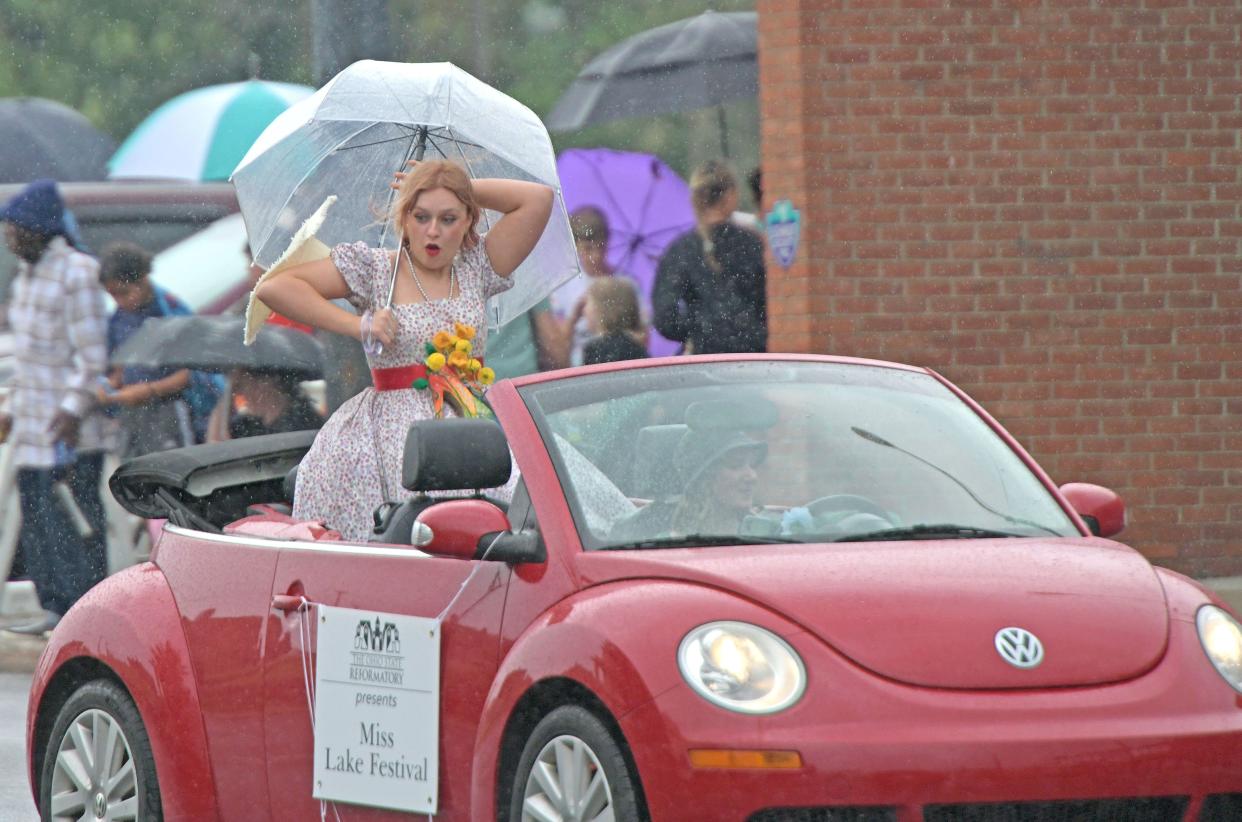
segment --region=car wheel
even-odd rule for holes
[[[556,708],[540,721],[527,740],[518,764],[510,806],[510,822],[551,822],[555,820],[615,820],[633,822],[645,819],[635,780],[620,746],[606,727],[594,714],[576,704]]]
[[[149,740],[136,706],[124,690],[110,680],[95,680],[78,688],[59,711],[45,749],[40,785],[41,820],[77,820],[81,819],[158,821],[163,817],[154,761]]]

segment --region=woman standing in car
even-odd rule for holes
[[[402,239],[397,250],[369,247],[364,242],[338,244],[327,259],[301,264],[260,283],[256,296],[288,318],[359,339],[368,336],[357,316],[330,301],[344,297],[358,308],[383,350],[368,356],[374,385],[343,404],[324,425],[298,470],[294,507],[296,518],[322,520],[350,540],[367,540],[373,535],[373,513],[380,505],[409,495],[401,486],[402,453],[407,431],[414,421],[437,415],[430,392],[411,387],[427,381],[426,346],[440,335],[454,334],[468,343],[474,357],[482,360],[486,343],[485,301],[512,286],[509,276],[535,247],[551,213],[554,192],[541,184],[505,179],[471,180],[459,165],[441,160],[420,162],[401,181],[390,218]],[[475,231],[482,208],[503,214],[485,236]],[[391,287],[391,307],[385,307]]]

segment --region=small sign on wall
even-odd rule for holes
[[[800,213],[787,198],[776,202],[765,218],[767,241],[777,261],[783,268],[788,269],[795,260],[800,240]]]
[[[440,625],[437,620],[319,605],[314,720],[314,798],[428,814],[436,813],[438,800],[438,762],[440,659]]]

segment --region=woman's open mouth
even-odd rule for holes
[[[441,250],[440,246],[436,244],[428,244],[423,247],[428,256],[433,257],[437,256]]]

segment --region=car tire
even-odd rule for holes
[[[512,822],[524,822],[537,819],[595,819],[606,810],[611,810],[611,817],[619,822],[637,822],[647,819],[637,785],[621,746],[601,720],[587,709],[577,705],[567,705],[554,709],[538,723],[526,741],[514,778],[508,818]],[[559,765],[567,763],[591,776],[585,785],[568,774],[561,774]],[[548,786],[555,786],[559,796],[548,796]],[[539,817],[529,812],[536,807],[543,813]]]
[[[88,682],[74,692],[59,711],[44,750],[39,792],[41,817],[44,822],[85,818],[131,818],[148,822],[159,822],[162,818],[162,808],[154,760],[149,738],[137,709],[129,695],[113,681],[101,679]]]

